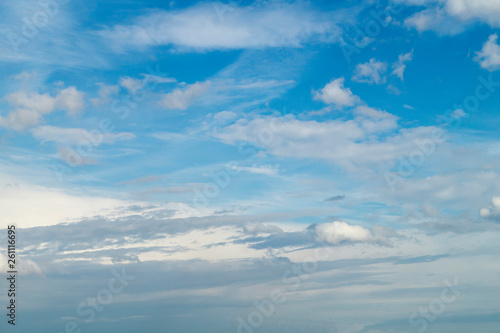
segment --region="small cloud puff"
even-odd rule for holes
[[[395,236],[397,234],[390,228],[376,226],[370,230],[361,226],[353,225],[340,221],[335,221],[312,226],[312,231],[313,230],[316,241],[321,242],[325,242],[330,244],[337,245],[346,242],[380,243],[386,243],[389,237]]]
[[[500,197],[493,197],[490,204],[488,208],[484,208],[480,209],[479,213],[482,218],[493,220],[500,221]]]
[[[332,104],[338,108],[347,107],[351,107],[355,105],[360,103],[360,98],[352,93],[350,89],[344,87],[344,76],[333,80],[327,84],[319,91],[315,92],[314,97],[315,100],[319,100],[327,104]]]

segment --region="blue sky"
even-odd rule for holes
[[[182,1],[79,2],[53,1],[0,2],[0,78],[0,205],[5,223],[20,227],[21,288],[18,330],[25,332],[278,332],[378,333],[383,332],[496,332],[500,321],[497,303],[500,267],[497,263],[500,214],[500,151],[498,106],[500,102],[500,4],[493,0],[285,1]],[[119,292],[109,284],[124,269],[130,278]],[[285,301],[276,303],[276,291]]]

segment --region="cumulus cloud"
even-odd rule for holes
[[[352,225],[341,221],[335,221],[333,222],[324,223],[313,226],[313,230],[316,241],[321,242],[325,242],[330,244],[337,245],[346,242],[363,242],[367,243],[378,242],[386,242],[388,238],[397,235],[392,229],[378,226],[375,227],[371,230],[356,225]]]
[[[324,42],[333,42],[338,40],[341,33],[340,23],[345,20],[345,14],[327,13],[320,12],[307,5],[298,3],[287,3],[267,2],[260,6],[235,6],[221,5],[217,3],[201,3],[181,10],[165,11],[160,11],[142,16],[130,25],[118,25],[100,32],[101,36],[110,41],[119,50],[135,47],[143,47],[161,45],[168,45],[174,47],[178,50],[207,49],[237,49],[271,47],[298,47],[312,40],[318,40]]]
[[[34,92],[28,93],[24,91],[18,91],[10,94],[5,97],[8,103],[12,105],[14,109],[5,117],[0,116],[0,126],[20,131],[26,128],[37,124],[41,122],[43,115],[59,110],[65,111],[68,115],[74,115],[83,109],[84,105],[84,94],[73,87],[69,87],[59,91],[57,95],[53,97],[48,94],[41,94]]]
[[[30,109],[42,114],[46,114],[54,111],[55,110],[63,110],[70,114],[74,114],[80,111],[84,105],[83,93],[78,91],[75,87],[69,87],[60,91],[57,95],[53,97],[48,94],[39,94],[34,92],[28,93],[24,91],[20,91],[7,95],[6,99],[12,106]]]
[[[484,208],[480,209],[480,216],[486,219],[489,219],[496,220],[500,221],[500,197],[493,197],[490,204],[488,208]]]
[[[333,80],[327,84],[321,90],[314,93],[314,100],[320,100],[327,104],[332,104],[338,108],[347,107],[351,107],[357,104],[361,101],[359,97],[353,94],[349,88],[344,88],[344,76]]]
[[[336,221],[334,222],[326,223],[315,226],[315,230],[316,240],[322,242],[326,242],[332,244],[338,244],[342,242],[348,241],[355,242],[364,242],[371,241],[373,237],[370,231],[360,226],[352,225],[347,224],[349,223]]]
[[[178,88],[164,96],[160,103],[164,108],[169,109],[177,109],[184,110],[188,108],[196,99],[205,94],[208,89],[210,85],[209,81],[204,82],[197,82],[193,84],[189,85],[182,89]]]
[[[34,126],[40,122],[42,118],[41,114],[33,110],[21,108],[17,108],[11,112],[5,117],[0,116],[0,126],[18,131],[21,131],[28,127]]]
[[[492,71],[500,69],[500,46],[497,41],[498,37],[497,33],[489,36],[488,40],[483,46],[482,50],[476,53],[475,61],[479,62],[482,68]]]
[[[373,84],[373,83],[377,84],[382,84],[386,82],[386,78],[387,68],[388,67],[387,63],[378,61],[372,57],[369,62],[365,63],[358,64],[355,69],[355,74],[354,72],[353,80],[360,82],[368,83]]]

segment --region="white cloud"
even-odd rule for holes
[[[24,71],[11,77],[15,80],[27,81],[30,80],[36,80],[37,76],[38,76],[36,71],[34,71],[30,72]]]
[[[367,106],[362,105],[355,108],[354,112],[355,114],[363,116],[367,118],[378,119],[385,119],[383,118],[394,120],[397,118],[395,116],[385,111],[375,109]],[[396,127],[396,123],[392,128]]]
[[[210,85],[209,81],[204,82],[197,82],[193,84],[189,85],[182,89],[178,88],[164,96],[160,103],[164,107],[168,109],[177,109],[184,110],[188,108],[195,100],[204,94],[208,89]]]
[[[498,38],[498,34],[494,34],[489,36],[488,40],[483,46],[482,50],[476,53],[475,61],[479,62],[482,68],[492,71],[500,69],[500,46],[497,42]]]
[[[477,0],[473,1],[469,0],[447,0],[445,3],[445,8],[450,15],[458,17],[463,20],[479,20],[487,23],[494,27],[500,27],[500,2],[496,0]]]
[[[214,115],[213,114],[213,119],[223,121],[229,120],[233,119],[237,117],[237,113],[230,111],[222,111],[218,113]]]
[[[407,27],[413,28],[420,32],[431,30],[435,31],[441,35],[455,35],[464,31],[465,29],[463,23],[452,17],[448,15],[443,9],[439,8],[430,8],[417,13],[411,16],[404,21]]]
[[[433,30],[440,34],[447,35],[454,35],[462,32],[468,26],[477,21],[486,23],[493,27],[500,27],[500,2],[496,0],[430,0],[426,1],[414,0],[401,1],[408,5],[427,5],[428,8],[417,13],[405,20],[406,25],[420,31]]]
[[[135,135],[127,132],[117,133],[103,133],[99,131],[90,131],[80,128],[63,128],[52,126],[40,126],[32,130],[32,133],[35,138],[42,141],[49,141],[61,144],[69,145],[73,146],[76,145],[89,144],[93,146],[97,146],[103,143],[111,144],[117,141],[128,140],[134,139]]]
[[[278,3],[268,2],[258,6],[230,6],[224,5],[222,9],[218,3],[202,3],[180,10],[157,12],[140,17],[133,25],[118,25],[114,27],[100,32],[103,37],[110,40],[119,49],[134,47],[143,47],[159,45],[171,45],[180,50],[205,49],[235,49],[290,46],[297,47],[312,40],[327,42],[337,41],[341,32],[339,25],[345,16],[317,11],[307,5],[295,3]]]
[[[130,92],[135,92],[140,89],[141,89],[143,85],[142,80],[129,77],[121,77],[119,81],[119,85],[125,88]]]
[[[361,101],[359,97],[353,94],[349,88],[344,88],[344,76],[333,80],[327,84],[319,91],[315,92],[314,97],[315,100],[320,100],[327,104],[332,104],[339,108],[349,106],[347,107],[353,106]]]
[[[382,62],[375,60],[377,59],[372,58],[369,62],[360,64],[356,66],[354,75],[353,80],[360,82],[369,83],[382,84],[386,82],[387,63]]]
[[[40,122],[42,117],[41,114],[33,110],[21,108],[18,108],[13,111],[9,113],[6,117],[0,117],[0,126],[7,128],[10,128],[17,131],[21,131],[26,128],[32,126],[36,125]]]
[[[4,127],[11,128],[19,131],[31,126],[38,124],[42,120],[42,116],[57,110],[62,110],[70,115],[74,115],[83,109],[84,105],[84,94],[80,92],[74,87],[69,87],[59,91],[57,95],[53,97],[48,94],[41,94],[34,92],[28,93],[24,91],[19,91],[9,94],[4,98],[15,108],[5,117],[0,117],[0,125]]]
[[[319,122],[311,120],[307,121],[298,120],[292,116],[280,117],[264,117],[258,116],[251,119],[240,119],[231,125],[216,127],[209,134],[229,144],[235,144],[244,141],[263,147],[267,152],[278,156],[323,159],[349,169],[356,169],[362,166],[388,165],[399,156],[415,149],[415,140],[431,137],[436,128],[432,127],[423,127],[399,129],[395,117],[388,113],[362,106],[354,110],[355,118],[351,120],[334,120]]]
[[[356,225],[352,225],[342,221],[336,221],[314,225],[313,231],[316,241],[321,242],[325,242],[330,244],[337,245],[346,242],[375,243],[384,244],[388,244],[390,238],[397,237],[399,234],[389,227],[375,226],[370,230]]]
[[[139,79],[128,77],[121,77],[119,80],[119,85],[127,89],[128,93],[135,93],[139,90],[145,87],[148,82],[165,83],[173,83],[178,81],[174,78],[166,77],[156,75],[146,74],[140,74],[144,78]]]
[[[113,96],[117,95],[119,92],[119,86],[115,85],[108,85],[100,83],[98,83],[99,87],[99,89],[98,93],[99,97],[90,99],[94,106],[97,106],[105,103],[109,103],[111,101],[112,97]]]
[[[336,245],[346,241],[355,242],[370,242],[374,240],[374,237],[370,231],[360,226],[350,225],[345,222],[334,221],[334,222],[320,224],[315,226],[315,232],[316,240],[321,242],[325,242]]]
[[[401,79],[401,81],[404,81],[404,72],[406,68],[406,63],[412,60],[413,56],[413,51],[410,52],[405,54],[403,54],[399,55],[398,61],[392,65],[393,69],[391,75],[395,75]]]
[[[465,113],[463,109],[456,109],[458,110],[454,110],[450,115],[452,117],[456,119],[461,119],[467,117],[467,113]]]
[[[60,91],[58,95],[55,98],[55,108],[58,109],[65,110],[69,114],[73,115],[77,113],[83,109],[84,103],[84,97],[83,99],[84,93],[77,91],[75,87],[70,87]]]
[[[234,166],[233,168],[234,170],[246,172],[256,174],[260,174],[269,176],[273,176],[277,175],[279,170],[276,167],[272,166],[255,166],[255,165],[250,167],[240,166]]]
[[[480,216],[484,218],[489,219],[500,220],[500,197],[493,197],[490,204],[488,208],[484,208],[480,209]]]

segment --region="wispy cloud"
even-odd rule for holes
[[[132,25],[117,25],[100,32],[100,35],[109,40],[119,49],[129,49],[135,47],[143,47],[161,45],[170,45],[180,51],[190,50],[237,49],[272,47],[300,47],[308,43],[316,41],[329,43],[338,41],[341,31],[341,25],[348,12],[330,13],[321,12],[303,3],[267,2],[261,5],[231,6],[221,15],[216,3],[210,4],[200,4],[179,10],[158,12],[140,17]]]

